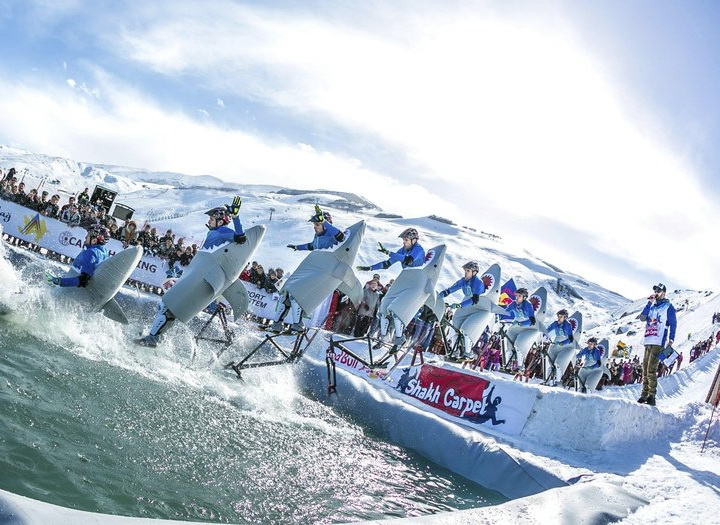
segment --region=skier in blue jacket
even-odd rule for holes
[[[318,249],[329,249],[345,240],[345,234],[332,224],[332,218],[330,214],[324,211],[316,204],[314,213],[308,221],[313,224],[315,235],[311,242],[298,245],[290,244],[286,247],[296,250],[305,250],[310,251]],[[291,332],[301,332],[305,330],[303,322],[303,310],[297,301],[288,293],[283,294],[277,306],[283,308],[277,320],[268,327],[269,331],[280,333],[285,329],[285,324],[289,325]]]
[[[486,290],[484,283],[477,275],[479,272],[479,264],[475,261],[470,261],[462,266],[465,276],[446,289],[440,292],[440,296],[444,298],[458,290],[462,290],[464,294],[464,298],[461,302],[450,305],[451,308],[455,309],[468,307],[478,303],[480,297]],[[456,329],[459,337],[462,336],[464,343],[464,352],[462,357],[468,359],[475,357],[471,349],[474,341],[469,341],[467,335],[462,329],[462,325],[467,317],[463,316],[458,313],[453,318],[453,325]]]
[[[577,353],[576,359],[583,359],[583,364],[578,373],[578,380],[582,393],[586,393],[587,389],[586,384],[597,384],[603,372],[601,359],[602,357],[602,352],[597,346],[597,338],[592,337],[587,340],[587,346]]]
[[[237,195],[233,201],[232,205],[221,207],[216,207],[206,212],[209,217],[208,222],[206,226],[209,230],[201,249],[208,251],[213,251],[218,247],[228,242],[234,242],[239,244],[243,244],[247,241],[243,228],[238,216],[239,211],[241,204],[241,198]],[[234,229],[227,227],[232,217]]]
[[[463,308],[477,303],[480,297],[485,291],[485,286],[483,282],[477,275],[479,272],[479,264],[475,261],[470,261],[462,266],[465,275],[448,288],[439,293],[444,298],[458,290],[463,290],[464,298],[461,302],[451,305],[452,308]]]
[[[45,275],[46,279],[49,284],[64,287],[85,287],[92,277],[98,265],[110,256],[109,255],[104,245],[109,237],[107,230],[99,226],[93,226],[88,229],[84,244],[82,250],[72,263],[72,267],[80,274],[72,277],[57,277],[48,272]]]
[[[287,247],[296,250],[304,250],[311,251],[317,249],[329,249],[341,242],[345,239],[345,234],[333,225],[331,217],[328,212],[323,212],[319,206],[315,204],[315,212],[307,222],[312,222],[315,233],[313,240],[308,243],[296,245],[288,243]]]
[[[399,236],[403,242],[403,246],[395,252],[390,252],[380,242],[378,251],[389,256],[387,260],[376,263],[370,266],[356,266],[357,270],[366,271],[384,269],[388,268],[395,263],[400,262],[403,268],[423,266],[425,259],[425,251],[419,243],[419,234],[416,228],[406,228]]]
[[[504,323],[525,326],[535,325],[536,322],[533,305],[527,299],[529,294],[526,288],[519,288],[516,292],[516,300],[508,304],[505,308],[507,313],[500,316],[500,321]]]
[[[238,216],[241,205],[241,196],[235,196],[231,205],[212,208],[205,213],[209,216],[206,226],[209,231],[200,250],[213,251],[229,242],[244,244],[247,239]],[[148,335],[138,341],[140,345],[155,347],[162,333],[173,324],[176,317],[162,300],[158,304],[158,310]],[[232,219],[235,230],[227,226]]]
[[[545,331],[546,336],[550,339],[551,343],[547,351],[547,356],[551,365],[551,370],[548,376],[548,380],[553,379],[557,380],[557,373],[563,375],[572,357],[573,343],[574,341],[573,328],[571,324],[568,320],[568,310],[562,309],[556,313],[557,319],[550,324]],[[561,366],[564,370],[558,370],[557,365]],[[558,363],[558,358],[562,353],[562,356]]]
[[[648,297],[648,302],[642,312],[640,318],[646,321],[645,332],[643,342],[645,349],[642,368],[643,376],[642,392],[638,402],[653,406],[656,404],[657,374],[661,355],[666,347],[672,347],[675,337],[677,325],[676,310],[666,297],[666,286],[661,283],[653,287],[653,294]]]

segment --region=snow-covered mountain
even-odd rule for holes
[[[426,249],[443,243],[448,246],[446,261],[439,282],[442,287],[450,285],[462,275],[461,265],[474,258],[485,268],[496,262],[501,265],[503,282],[512,277],[518,286],[525,286],[531,291],[542,285],[548,289],[548,313],[562,307],[583,312],[587,327],[604,325],[629,304],[630,300],[570,272],[565,271],[503,238],[431,216],[410,218],[397,216],[392,210],[382,210],[372,203],[372,195],[360,196],[340,191],[290,189],[272,185],[242,185],[227,183],[209,175],[195,176],[87,163],[23,151],[0,145],[0,167],[6,170],[13,166],[29,188],[43,184],[43,188],[66,195],[98,184],[118,192],[116,201],[134,208],[136,222],[150,221],[161,233],[170,228],[179,235],[198,243],[204,238],[206,217],[202,214],[209,208],[227,203],[235,193],[243,197],[241,217],[244,227],[263,223],[267,228],[265,239],[256,255],[266,268],[279,266],[290,272],[302,261],[303,254],[290,251],[285,245],[307,242],[313,237],[312,227],[307,223],[316,202],[332,213],[335,225],[343,227],[364,219],[368,225],[356,264],[370,264],[384,258],[377,250],[379,241],[389,248],[400,246],[398,234],[408,226],[418,227],[421,235],[421,243]],[[395,277],[401,268],[394,267],[383,273],[384,281]]]

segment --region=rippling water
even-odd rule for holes
[[[360,427],[337,416],[330,408],[299,395],[289,366],[249,371],[244,384],[217,367],[189,366],[190,330],[179,326],[175,345],[154,351],[129,345],[141,324],[122,328],[99,315],[79,314],[70,302],[57,304],[47,289],[17,285],[15,290],[1,282],[0,301],[10,306],[11,314],[0,317],[0,488],[40,500],[87,511],[136,516],[222,522],[281,523],[323,523],[420,515],[498,503],[502,498],[426,461],[412,453],[379,440]],[[149,303],[132,314],[148,319],[151,314]],[[19,281],[35,279],[37,270],[29,267]]]

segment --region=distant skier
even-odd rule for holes
[[[641,314],[641,319],[646,321],[645,332],[643,342],[645,349],[642,367],[643,376],[642,391],[638,403],[648,404],[652,406],[656,405],[657,376],[660,359],[660,355],[666,347],[671,347],[674,341],[677,325],[676,310],[666,297],[666,286],[661,283],[653,287],[653,294],[648,297],[648,302]]]
[[[516,300],[508,304],[505,308],[507,313],[500,316],[500,322],[511,324],[522,326],[528,326],[535,325],[536,322],[533,305],[527,299],[529,294],[527,288],[519,288],[516,292]]]
[[[384,269],[388,268],[395,263],[400,262],[403,268],[423,266],[425,259],[425,251],[419,243],[419,234],[416,228],[406,228],[398,237],[402,239],[403,246],[395,252],[390,252],[380,242],[378,251],[390,257],[387,260],[376,263],[370,266],[356,266],[357,270],[366,271]]]
[[[88,229],[82,250],[72,263],[72,267],[79,275],[71,277],[57,277],[49,272],[44,273],[48,284],[64,287],[85,287],[92,277],[98,265],[110,256],[104,246],[110,235],[104,227],[96,226]]]
[[[565,308],[556,312],[557,320],[552,322],[547,328],[545,332],[551,343],[548,349],[547,354],[552,367],[551,373],[548,379],[553,378],[557,379],[558,373],[561,377],[566,370],[557,370],[556,365],[556,361],[561,352],[564,356],[566,352],[572,352],[574,338],[572,325],[568,320],[568,312]],[[570,354],[567,359],[572,359]]]
[[[223,207],[216,207],[206,212],[209,217],[206,225],[209,231],[203,244],[201,250],[212,251],[229,242],[244,244],[247,240],[241,223],[238,216],[241,205],[241,196],[235,196],[231,205],[227,205]],[[140,345],[155,347],[164,331],[172,325],[177,317],[170,310],[161,299],[157,313],[148,335],[137,341]],[[227,227],[232,217],[234,229]]]
[[[315,233],[313,240],[308,243],[298,245],[288,244],[287,247],[296,250],[306,250],[311,251],[317,249],[329,249],[343,241],[345,238],[345,234],[333,225],[331,215],[327,212],[323,212],[319,206],[315,204],[315,212],[307,222],[312,222]]]
[[[307,222],[312,222],[315,233],[315,237],[311,242],[298,245],[290,244],[286,247],[296,250],[304,250],[329,249],[345,240],[345,233],[341,231],[332,224],[332,217],[328,212],[324,212],[316,203],[314,213]],[[305,327],[302,320],[303,314],[302,308],[289,293],[284,293],[279,301],[278,306],[282,305],[283,309],[277,321],[271,324],[267,330],[278,333],[285,329],[285,324],[289,325],[291,331],[298,332],[304,331]]]
[[[450,307],[454,309],[460,309],[453,317],[453,325],[456,329],[458,333],[458,337],[463,337],[464,350],[462,358],[471,359],[475,357],[472,348],[474,341],[470,341],[465,333],[462,329],[464,322],[468,319],[468,315],[463,315],[463,309],[478,303],[480,297],[486,290],[483,281],[477,276],[479,272],[479,264],[475,261],[466,262],[462,267],[465,275],[448,288],[439,293],[444,298],[456,291],[462,290],[464,297],[460,303],[451,304]]]

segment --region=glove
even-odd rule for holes
[[[452,309],[456,309],[461,308],[461,304],[457,303],[453,303],[455,304],[451,304],[450,307]]]
[[[226,208],[228,212],[233,218],[238,216],[241,205],[241,197],[238,195],[239,196],[235,196],[231,205],[226,205]]]
[[[45,272],[45,278],[48,284],[51,285],[56,286],[60,285],[60,277],[57,277],[48,272]]]
[[[369,266],[364,266],[360,265],[355,267],[357,268],[355,269],[362,271],[370,271],[371,269],[371,267]]]
[[[233,238],[235,243],[240,244],[244,244],[247,240],[246,234],[242,233],[244,234],[235,234]]]
[[[289,248],[295,251],[296,249],[297,251],[297,246],[292,244],[288,244],[287,247],[288,248]]]
[[[529,318],[531,326],[535,325],[536,323],[536,318],[534,316],[530,316]]]
[[[316,217],[320,220],[317,222],[324,222],[324,216],[322,211],[318,204],[315,205],[315,209]]]
[[[390,254],[390,251],[385,248],[382,244],[383,243],[378,242],[379,246],[378,252],[388,255]]]
[[[443,298],[447,297],[450,294],[446,291],[448,290],[444,290],[438,295]]]

